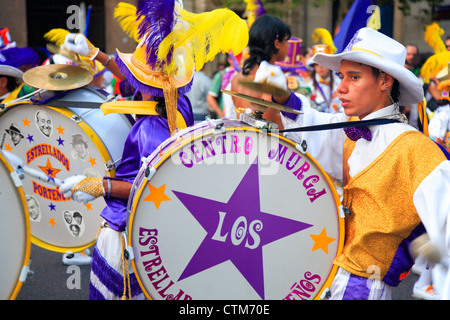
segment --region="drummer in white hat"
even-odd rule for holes
[[[446,233],[450,204],[450,163],[441,149],[428,137],[408,124],[407,120],[399,110],[399,105],[409,105],[423,100],[423,91],[420,81],[404,67],[406,48],[394,40],[372,29],[364,28],[358,31],[342,53],[334,55],[319,53],[313,57],[315,62],[339,73],[341,80],[338,90],[345,113],[332,115],[318,112],[311,108],[307,100],[294,95],[271,97],[274,101],[304,112],[300,116],[283,113],[286,128],[341,122],[347,124],[353,120],[393,119],[394,123],[371,125],[365,128],[355,125],[346,129],[334,129],[311,132],[295,132],[290,137],[307,144],[307,152],[319,162],[327,173],[344,181],[343,205],[345,209],[346,241],[342,252],[334,260],[339,269],[330,288],[328,299],[391,299],[391,287],[396,287],[408,273],[414,261],[409,250],[409,244],[418,236],[426,231],[443,257],[447,257],[450,246],[450,235]],[[277,67],[256,76],[254,80],[269,82]],[[285,87],[285,83],[277,82],[273,85]]]

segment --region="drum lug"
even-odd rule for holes
[[[124,255],[127,260],[134,260],[134,252],[132,247],[130,246],[128,246],[127,236],[126,232],[122,232],[122,236],[124,237],[125,248],[123,248],[124,252]]]
[[[145,178],[148,180],[150,180],[156,172],[156,169],[153,167],[149,168],[148,166],[145,170]]]
[[[296,144],[296,146],[295,146],[297,150],[298,150],[304,154],[306,154],[307,149],[307,145],[306,140],[302,140],[301,144]]]
[[[342,205],[340,206],[339,207],[339,214],[341,218],[345,218],[347,214],[348,215],[351,215],[351,211],[346,207]]]
[[[77,115],[72,115],[70,118],[77,123],[80,123],[82,121],[81,117],[80,117]]]
[[[23,266],[20,273],[19,280],[21,282],[25,282],[28,276],[31,275],[32,275],[33,272],[30,270],[29,266]]]
[[[330,289],[329,288],[325,288],[320,297],[322,301],[323,300],[328,299],[331,295]]]
[[[107,160],[109,161],[105,162],[105,166],[108,171],[112,171],[113,170],[115,166],[114,167],[114,162],[111,160]]]
[[[10,174],[11,177],[16,187],[21,187],[22,185],[21,177],[25,177],[22,175],[21,175],[16,171],[12,171]]]

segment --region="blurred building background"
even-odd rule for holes
[[[52,28],[63,28],[68,29],[67,24],[73,12],[69,10],[70,6],[74,6],[89,8],[88,13],[89,18],[87,22],[88,30],[87,36],[93,43],[107,53],[114,53],[116,48],[124,52],[132,52],[137,44],[123,32],[113,16],[114,9],[120,0],[0,0],[0,27],[9,27],[12,38],[18,46],[45,47],[44,34]],[[411,6],[407,14],[398,9],[404,4],[406,0],[390,0],[390,4],[382,5],[382,32],[405,44],[412,43],[417,45],[421,51],[426,52],[432,50],[424,40],[424,26],[436,20],[445,31],[443,39],[450,34],[450,0],[409,0]],[[304,47],[313,45],[311,35],[316,27],[327,28],[333,35],[350,7],[355,0],[265,0],[265,6],[266,13],[270,13],[278,16],[291,26],[293,36],[302,38]],[[219,7],[227,6],[244,18],[246,3],[242,0],[183,0],[185,10],[193,12],[209,11]],[[212,75],[217,65],[218,56],[214,62],[207,65],[206,73]],[[132,4],[136,4],[136,0],[121,0]],[[80,30],[73,29],[73,33]]]

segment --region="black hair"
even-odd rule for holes
[[[249,40],[248,44],[249,50],[249,57],[244,61],[242,74],[247,76],[254,66],[258,65],[263,61],[270,61],[272,56],[278,52],[274,45],[275,40],[283,41],[284,40],[291,37],[291,31],[288,25],[286,24],[280,19],[276,17],[268,15],[264,15],[257,18],[253,23],[249,31]]]
[[[394,78],[394,82],[393,83],[390,91],[390,95],[393,100],[393,101],[397,103],[399,100],[400,90],[399,86],[399,82],[398,80]],[[376,80],[379,76],[382,75],[382,71],[377,68],[373,67],[371,67],[372,71],[372,74]]]
[[[10,92],[14,91],[19,85],[19,83],[17,79],[11,76],[4,75],[0,75],[0,77],[6,77],[7,81],[7,90]]]
[[[153,98],[157,103],[155,109],[159,116],[161,116],[165,118],[167,118],[167,112],[166,108],[165,99],[164,97],[158,97],[154,96]]]

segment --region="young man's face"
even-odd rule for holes
[[[384,84],[380,75],[377,80],[373,75],[371,67],[355,62],[343,60],[339,70],[339,75],[342,80],[337,89],[341,101],[341,105],[344,109],[345,114],[348,116],[357,116],[361,119],[369,114],[386,106],[386,97],[387,97]]]

